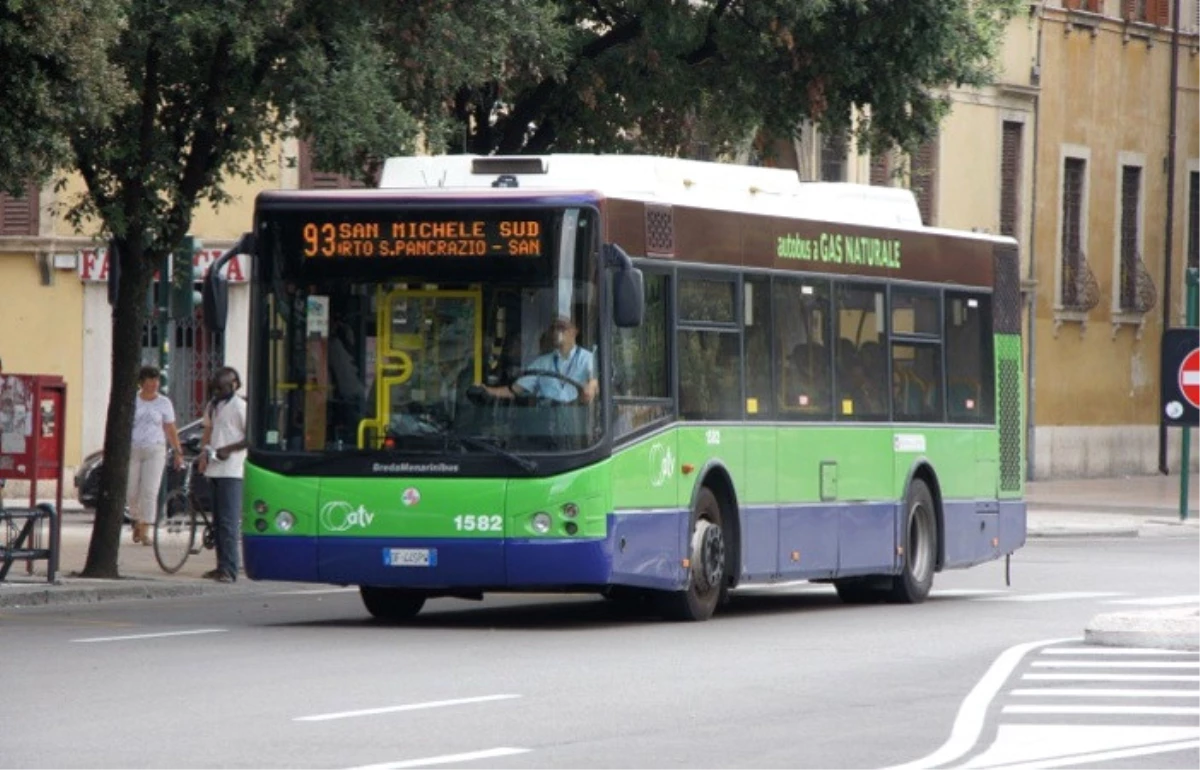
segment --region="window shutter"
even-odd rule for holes
[[[1148,4],[1153,4],[1154,12],[1153,16],[1147,14],[1148,19],[1158,26],[1167,27],[1171,25],[1170,13],[1172,0],[1147,0]],[[1178,3],[1181,0],[1173,0]]]
[[[936,136],[921,145],[911,159],[911,170],[910,187],[916,198],[923,224],[927,226],[935,225],[935,209],[937,173],[938,141]]]
[[[1018,233],[1018,222],[1020,214],[1020,181],[1022,165],[1022,152],[1023,124],[1015,121],[1004,121],[1002,127],[1001,183],[999,226],[1000,234],[1016,237]]]
[[[14,197],[6,193],[0,193],[0,235],[9,236],[36,236],[38,232],[38,188],[34,185],[30,185],[21,197]]]
[[[886,153],[879,153],[871,156],[870,169],[869,184],[875,186],[888,186],[890,179],[888,157]]]
[[[313,155],[311,143],[306,140],[301,140],[299,144],[299,172],[301,189],[315,189],[319,190],[340,189],[351,189],[366,188],[365,184],[358,180],[339,174],[315,170],[313,163]]]
[[[1135,0],[1122,0],[1121,5],[1121,15],[1124,20],[1130,20],[1134,19],[1135,13]]]

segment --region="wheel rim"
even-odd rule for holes
[[[154,545],[155,555],[161,567],[168,572],[174,572],[181,568],[190,553],[194,536],[193,523],[189,515],[184,513],[176,515],[167,515],[161,516],[155,526]]]
[[[923,582],[932,570],[934,525],[932,517],[932,511],[921,502],[915,502],[910,509],[908,539],[908,561],[911,574],[916,581]]]
[[[692,558],[692,570],[699,590],[703,593],[707,592],[720,585],[724,573],[725,549],[723,534],[721,528],[710,521],[701,519],[697,524],[693,539]]]

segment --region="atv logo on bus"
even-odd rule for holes
[[[369,512],[361,504],[356,508],[346,501],[332,501],[323,506],[320,513],[321,524],[326,532],[344,532],[354,528],[361,529],[369,527],[375,516],[374,512]]]

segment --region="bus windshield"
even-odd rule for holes
[[[251,442],[257,449],[278,452],[440,455],[491,454],[526,465],[520,454],[586,450],[601,439],[604,421],[597,393],[600,363],[598,238],[593,208],[474,210],[468,208],[404,210],[396,204],[381,212],[260,211],[258,258],[249,396],[259,416],[253,421]]]

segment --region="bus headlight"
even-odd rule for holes
[[[562,513],[565,518],[570,519],[575,519],[579,513],[579,509],[577,505],[573,503],[567,503],[562,506]]]
[[[296,522],[295,516],[291,512],[284,510],[280,510],[275,517],[275,525],[277,529],[286,532],[292,529]]]
[[[533,515],[531,523],[533,530],[540,534],[544,534],[550,531],[552,524],[552,520],[549,514],[545,512],[538,512]]]
[[[259,499],[254,501],[253,505],[253,509],[256,514],[260,516],[265,516],[268,511],[268,507],[264,500]]]

